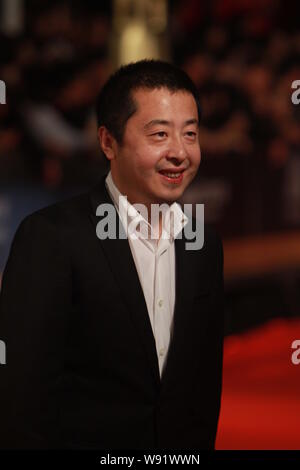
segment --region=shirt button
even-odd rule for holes
[[[158,304],[160,308],[161,306],[162,308],[163,302],[163,300],[159,300]]]
[[[162,356],[163,356],[165,352],[165,350],[163,347],[161,350],[160,348],[159,355]]]

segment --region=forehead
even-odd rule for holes
[[[159,88],[157,89],[137,89],[132,92],[132,97],[135,102],[137,109],[135,116],[141,119],[151,117],[155,118],[170,117],[178,117],[177,113],[181,113],[178,115],[184,119],[198,118],[198,114],[197,105],[194,96],[186,90],[179,90],[173,91],[166,88]]]

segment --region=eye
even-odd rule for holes
[[[161,131],[157,132],[151,135],[156,136],[157,136],[161,138],[165,137],[167,134],[165,131]]]
[[[196,142],[197,138],[197,132],[193,131],[187,131],[185,134],[186,140],[190,142]]]
[[[193,131],[189,131],[185,133],[187,134],[186,135],[189,137],[195,137],[197,134]]]

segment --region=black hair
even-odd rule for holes
[[[200,106],[197,88],[188,75],[181,69],[169,63],[160,60],[148,59],[147,59],[121,66],[108,80],[102,88],[97,99],[96,106],[96,110],[98,127],[105,126],[114,137],[118,143],[122,143],[123,136],[127,120],[136,112],[137,108],[132,95],[132,91],[139,89],[156,89],[165,88],[173,92],[180,91],[185,91],[192,94],[196,102],[198,113],[198,120],[200,123]]]

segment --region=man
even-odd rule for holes
[[[3,278],[0,307],[0,336],[7,348],[7,364],[1,368],[1,431],[2,447],[17,448],[172,449],[214,449],[220,405],[223,331],[223,258],[221,241],[211,228],[205,227],[203,248],[187,251],[185,231],[194,221],[185,215],[177,201],[196,175],[200,161],[199,132],[199,106],[196,88],[184,72],[164,62],[144,60],[121,68],[108,81],[100,93],[97,105],[99,143],[110,164],[110,172],[89,192],[40,210],[26,218],[21,224],[15,236]],[[104,238],[102,220],[106,207],[115,207],[117,215],[117,232],[129,235]],[[144,218],[141,203],[149,212],[155,203],[166,208],[156,217]]]

